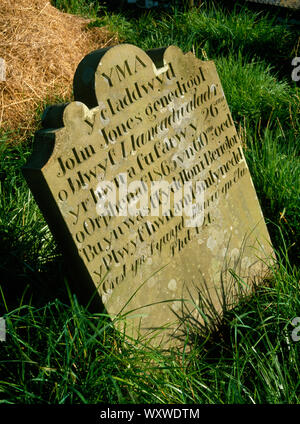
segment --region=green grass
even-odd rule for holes
[[[0,352],[0,367],[1,371],[0,392],[4,403],[97,403],[101,402],[122,403],[296,403],[299,399],[299,349],[290,337],[292,329],[290,319],[300,309],[298,276],[292,269],[281,266],[274,273],[275,284],[271,287],[260,288],[251,299],[230,312],[223,320],[223,330],[195,340],[191,351],[180,354],[176,352],[163,353],[135,342],[126,343],[105,315],[88,313],[73,297],[68,305],[57,299],[40,308],[29,305],[23,305],[5,314],[9,343],[3,345]]]
[[[300,244],[300,225],[299,221],[300,211],[300,150],[299,135],[297,136],[290,131],[284,132],[279,124],[278,127],[272,130],[268,129],[261,129],[259,134],[249,134],[247,138],[247,148],[245,154],[261,205],[265,217],[278,225],[269,225],[269,231],[274,245],[282,250],[286,249],[282,242],[281,232],[283,233],[285,242],[288,247],[289,259],[295,264],[299,265],[300,261],[299,242]]]
[[[89,1],[73,2],[65,0],[55,4],[66,11],[92,17],[98,16],[93,25],[109,24],[112,29],[118,31],[122,39],[146,49],[174,43],[186,51],[194,47],[197,55],[215,60],[227,100],[243,142],[246,157],[277,256],[277,266],[271,270],[272,279],[256,288],[252,296],[244,299],[231,311],[227,311],[217,327],[205,330],[198,326],[188,329],[190,350],[164,352],[150,347],[142,340],[128,342],[114,326],[107,315],[91,312],[70,292],[61,254],[20,172],[32,149],[31,139],[22,144],[10,144],[10,133],[0,133],[0,315],[6,318],[7,340],[0,343],[0,403],[121,403],[236,403],[240,404],[263,403],[299,403],[300,343],[292,339],[292,319],[300,314],[299,276],[299,212],[300,182],[299,88],[291,80],[290,58],[296,53],[297,31],[285,22],[279,23],[271,16],[236,7],[232,10],[210,7],[189,11],[175,10],[169,14],[149,12],[136,15],[106,14]]]
[[[103,8],[99,4],[99,2],[95,0],[96,1],[82,0],[52,0],[51,2],[53,6],[65,12],[73,14],[77,14],[87,18],[96,18],[98,13]]]
[[[266,126],[271,116],[273,123],[277,118],[282,122],[289,122],[291,115],[296,119],[297,107],[297,102],[299,107],[299,97],[297,100],[295,91],[291,88],[287,80],[280,80],[272,68],[266,63],[262,61],[257,61],[244,56],[239,51],[239,55],[230,55],[226,57],[216,58],[216,64],[227,100],[230,106],[232,113],[236,120],[240,120],[246,117],[247,121],[254,122],[261,118],[263,126]]]
[[[184,52],[194,49],[196,53],[200,58],[203,48],[209,58],[213,59],[228,55],[233,52],[239,52],[244,56],[266,60],[271,65],[276,65],[282,75],[290,64],[290,58],[296,56],[295,52],[297,37],[297,29],[292,27],[288,20],[278,23],[276,17],[266,13],[250,11],[247,7],[240,7],[238,3],[231,11],[221,6],[219,2],[217,7],[204,7],[187,11],[176,9],[171,14],[153,10],[143,14],[132,13],[106,14],[104,10],[93,24],[106,25],[114,32],[118,32],[120,39],[130,43],[135,44],[144,49],[174,44],[180,46]]]

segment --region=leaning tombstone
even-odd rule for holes
[[[22,171],[51,230],[65,255],[74,289],[84,299],[96,294],[95,301],[105,308],[116,323],[121,322],[128,337],[153,337],[154,343],[168,346],[183,339],[188,322],[199,323],[207,313],[201,298],[210,299],[206,304],[221,313],[222,308],[234,305],[241,291],[249,292],[255,280],[263,280],[273,253],[268,233],[237,132],[213,61],[201,61],[190,52],[185,54],[176,46],[145,52],[136,46],[124,44],[90,53],[79,64],[74,77],[74,101],[69,104],[51,107],[45,112],[43,120],[44,128],[36,133],[33,154]]]
[[[278,6],[287,8],[292,9],[300,9],[300,0],[249,0],[247,1],[263,4],[265,4],[273,6]]]

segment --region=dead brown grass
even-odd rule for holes
[[[7,129],[19,129],[18,138],[23,139],[36,127],[35,117],[37,108],[47,101],[55,101],[59,98],[66,100],[71,98],[73,76],[79,62],[86,54],[93,50],[117,43],[117,37],[109,33],[106,28],[100,28],[86,29],[87,25],[90,21],[86,19],[61,12],[52,6],[48,0],[1,0],[0,11],[0,58],[4,59],[6,66],[6,81],[0,81],[0,128]]]

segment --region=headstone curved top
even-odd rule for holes
[[[268,233],[244,156],[241,143],[235,128],[214,63],[210,61],[201,61],[190,52],[185,54],[176,45],[146,52],[135,46],[125,44],[97,51],[85,57],[79,65],[74,78],[74,101],[57,109],[50,109],[43,119],[53,128],[45,128],[37,133],[33,155],[22,171],[53,233],[66,255],[75,286],[88,297],[97,290],[98,298],[113,317],[126,313],[126,334],[148,333],[163,326],[169,327],[161,336],[166,342],[180,336],[182,321],[201,319],[199,296],[205,292],[213,306],[219,310],[225,297],[230,304],[242,286],[250,288],[254,278],[262,278],[267,271],[267,260],[273,255]],[[240,279],[231,277],[235,272]]]

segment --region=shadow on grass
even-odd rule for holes
[[[65,283],[65,273],[64,264],[61,255],[57,252],[56,256],[50,259],[44,260],[42,264],[39,264],[38,253],[38,245],[27,238],[25,234],[20,235],[6,228],[0,227],[0,254],[1,258],[0,269],[0,287],[1,291],[0,312],[0,316],[6,312],[25,304],[40,307],[57,298],[64,303],[68,303],[68,295]]]

